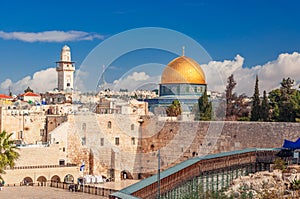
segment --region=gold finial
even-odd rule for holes
[[[185,46],[182,46],[182,56],[185,56]]]

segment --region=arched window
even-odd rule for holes
[[[131,124],[131,129],[133,132],[134,128],[134,124]]]
[[[112,125],[111,121],[108,121],[107,127],[110,128],[112,127]]]

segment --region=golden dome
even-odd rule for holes
[[[188,57],[184,56],[179,56],[181,57],[176,58],[170,62],[164,70],[162,74],[161,80],[161,84],[186,83],[191,84],[206,84],[205,75],[202,69],[198,63],[194,60]]]

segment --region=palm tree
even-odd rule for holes
[[[5,131],[2,131],[0,134],[0,182],[3,182],[3,178],[2,178],[1,174],[5,174],[5,173],[4,169],[9,166],[10,167],[12,168],[15,164],[15,160],[17,160],[19,156],[19,153],[15,151],[17,149],[13,142],[14,141],[9,138],[13,135],[11,134],[13,133],[9,134]]]

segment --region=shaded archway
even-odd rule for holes
[[[71,174],[67,174],[64,179],[64,182],[67,183],[74,183],[74,178]]]
[[[121,180],[132,179],[133,179],[133,178],[130,172],[126,170],[123,170],[121,173]]]
[[[31,177],[25,177],[23,180],[23,184],[26,185],[33,185],[33,181]]]
[[[47,179],[45,178],[47,177],[41,176],[37,178],[38,184],[38,185],[42,186],[46,186]]]
[[[60,177],[56,175],[54,175],[53,177],[52,175],[51,182],[61,182]]]

